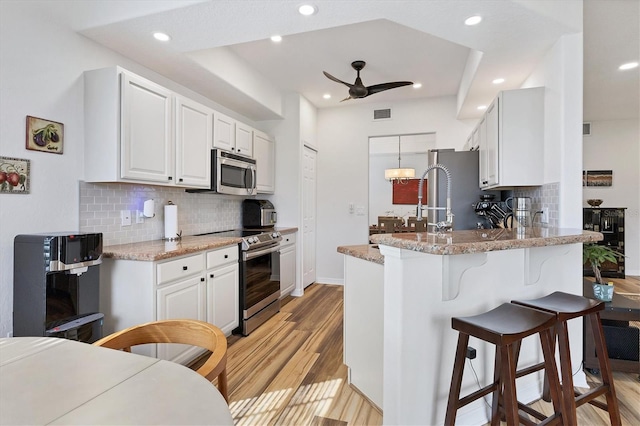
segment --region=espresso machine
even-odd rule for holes
[[[14,336],[33,336],[60,337],[89,343],[93,343],[102,337],[103,314],[99,312],[99,266],[102,261],[102,234],[46,233],[48,234],[19,235],[14,238],[14,283],[13,318]]]

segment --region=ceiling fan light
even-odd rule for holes
[[[390,181],[414,178],[415,176],[415,169],[411,168],[394,168],[390,169],[385,169],[385,179]]]
[[[639,64],[638,62],[628,62],[630,63],[621,64],[623,65],[619,66],[619,70],[628,70],[636,68],[640,65]]]
[[[476,15],[468,18],[464,21],[465,25],[471,26],[476,25],[482,21],[482,17],[477,15]]]
[[[298,9],[299,13],[305,16],[309,16],[315,14],[317,11],[317,7],[313,5],[309,4],[302,4],[304,5],[300,5]]]

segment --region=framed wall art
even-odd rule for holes
[[[36,117],[27,116],[26,127],[26,149],[59,154],[63,153],[64,124]]]
[[[29,193],[30,174],[30,160],[6,157],[0,157],[0,193],[27,194]]]
[[[409,179],[401,183],[394,180],[392,190],[392,204],[411,204],[416,205],[418,201],[418,195],[419,179]],[[426,207],[427,201],[427,179],[425,179],[423,186],[423,197],[422,202]]]
[[[613,173],[612,170],[587,170],[586,173],[586,179],[582,179],[586,184],[586,186],[591,187],[595,186],[598,187],[608,187],[612,186],[612,177]]]

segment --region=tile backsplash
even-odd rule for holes
[[[79,185],[80,202],[79,204],[80,232],[102,232],[105,246],[161,239],[164,237],[164,205],[171,201],[178,206],[178,228],[184,236],[207,232],[228,230],[241,228],[242,222],[241,218],[242,198],[215,194],[186,193],[184,189],[147,185],[112,183],[87,183],[81,181]],[[144,223],[136,223],[137,211],[142,211],[144,200],[153,199],[155,204],[155,218],[144,218]],[[131,210],[132,225],[128,226],[121,226],[121,210]]]
[[[549,223],[545,224],[541,223],[541,215],[539,214],[535,215],[534,224],[536,226],[549,227],[557,227],[559,223],[559,183],[550,183],[537,187],[530,187],[516,188],[514,191],[514,197],[530,197],[532,206],[531,209],[532,215],[546,207],[549,211]]]

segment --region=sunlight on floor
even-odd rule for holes
[[[231,413],[237,425],[263,425],[272,422],[282,413],[283,418],[294,416],[297,420],[307,416],[310,420],[314,416],[324,416],[331,406],[333,399],[338,392],[342,383],[342,379],[334,379],[327,381],[301,386],[294,395],[291,395],[294,389],[290,388],[265,393],[257,397],[231,402],[230,407]]]

